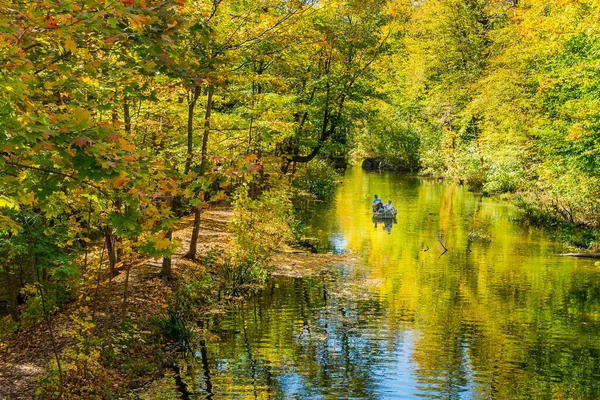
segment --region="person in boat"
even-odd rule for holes
[[[383,205],[383,209],[386,211],[394,211],[396,210],[392,204],[392,201],[390,200],[388,200],[387,204],[386,202],[384,207]]]
[[[388,200],[384,207],[384,211],[393,213],[394,214],[398,211],[393,207],[392,202],[392,200]]]
[[[384,207],[382,200],[379,198],[377,194],[375,194],[374,197],[374,199],[372,203],[373,212],[376,212],[383,209]]]

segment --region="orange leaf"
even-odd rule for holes
[[[130,179],[125,176],[122,176],[122,175],[118,177],[113,181],[113,186],[116,188],[120,188],[124,186],[129,180]]]

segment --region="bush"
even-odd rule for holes
[[[263,285],[267,276],[265,266],[253,259],[247,258],[236,257],[222,247],[216,247],[209,252],[204,259],[204,262],[213,274],[218,292],[219,299],[226,297],[241,295],[247,289]]]
[[[334,193],[336,185],[340,178],[339,174],[333,167],[329,161],[321,159],[314,159],[300,168],[294,178],[293,183],[294,187],[317,198],[322,200],[330,198]]]
[[[486,181],[483,187],[483,191],[488,194],[495,193],[513,192],[521,188],[526,181],[526,173],[522,166],[509,163],[491,163],[487,171]]]
[[[448,168],[448,173],[454,180],[468,185],[470,190],[477,191],[482,189],[486,182],[486,168],[477,150],[472,146],[465,146],[455,150],[454,157]]]
[[[294,219],[293,209],[289,194],[285,186],[281,183],[264,192],[255,200],[250,198],[245,187],[237,191],[235,196],[234,215],[230,222],[230,230],[233,234],[229,252],[232,264],[255,263],[261,266],[266,267],[275,250],[284,242],[292,240],[290,225]]]
[[[177,343],[182,351],[188,350],[192,337],[192,331],[186,323],[184,317],[182,310],[177,310],[168,308],[165,316],[158,317],[154,320],[154,324],[162,335],[172,340]]]

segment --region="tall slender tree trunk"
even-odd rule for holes
[[[167,282],[171,280],[172,278],[172,261],[171,256],[164,256],[163,259],[162,268],[160,273],[160,277],[161,277],[163,281]],[[173,240],[172,239],[172,231],[169,231],[166,236],[169,241]]]
[[[191,167],[193,156],[193,117],[196,104],[200,94],[201,90],[200,86],[196,86],[192,95],[188,103],[188,109],[187,132],[187,154],[185,166],[184,171],[184,175],[188,175]]]
[[[125,133],[130,134],[131,132],[131,123],[130,106],[129,104],[127,95],[125,93],[123,103],[123,109],[124,125]]]
[[[204,121],[203,138],[202,142],[200,174],[204,176],[207,166],[208,143],[210,132],[210,122],[213,100],[214,86],[210,84],[207,90],[206,105]],[[201,213],[201,209],[197,207],[194,213],[194,224],[189,249],[185,256],[187,258],[195,260],[200,227]]]
[[[207,91],[206,104],[206,108],[204,122],[203,138],[202,142],[201,157],[201,172],[202,176],[206,171],[207,163],[208,143],[210,131],[210,121],[213,103],[214,84],[209,84]]]
[[[199,234],[201,218],[201,207],[196,207],[194,214],[194,218],[193,229],[189,249],[185,256],[187,258],[193,260],[195,259],[197,251],[197,246]]]
[[[4,269],[8,285],[9,293],[9,301],[11,316],[14,322],[20,322],[20,313],[18,307],[18,294],[19,290],[16,284],[14,274],[11,273],[9,266],[5,264]]]
[[[116,276],[116,267],[117,259],[115,249],[115,239],[110,228],[105,226],[104,231],[109,264],[109,275],[111,279]]]

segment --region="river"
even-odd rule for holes
[[[557,256],[565,250],[543,230],[518,222],[518,211],[511,203],[472,194],[465,187],[439,181],[391,173],[368,173],[354,167],[347,172],[332,201],[318,208],[307,219],[313,234],[330,242],[333,251],[355,254],[359,262],[308,278],[271,277],[266,288],[245,302],[239,309],[209,321],[208,330],[213,335],[203,350],[206,369],[199,368],[192,384],[197,398],[396,399],[421,397],[445,399],[600,398],[600,271],[594,262]],[[400,214],[393,225],[373,224],[369,205],[375,192],[385,200],[392,199]]]

